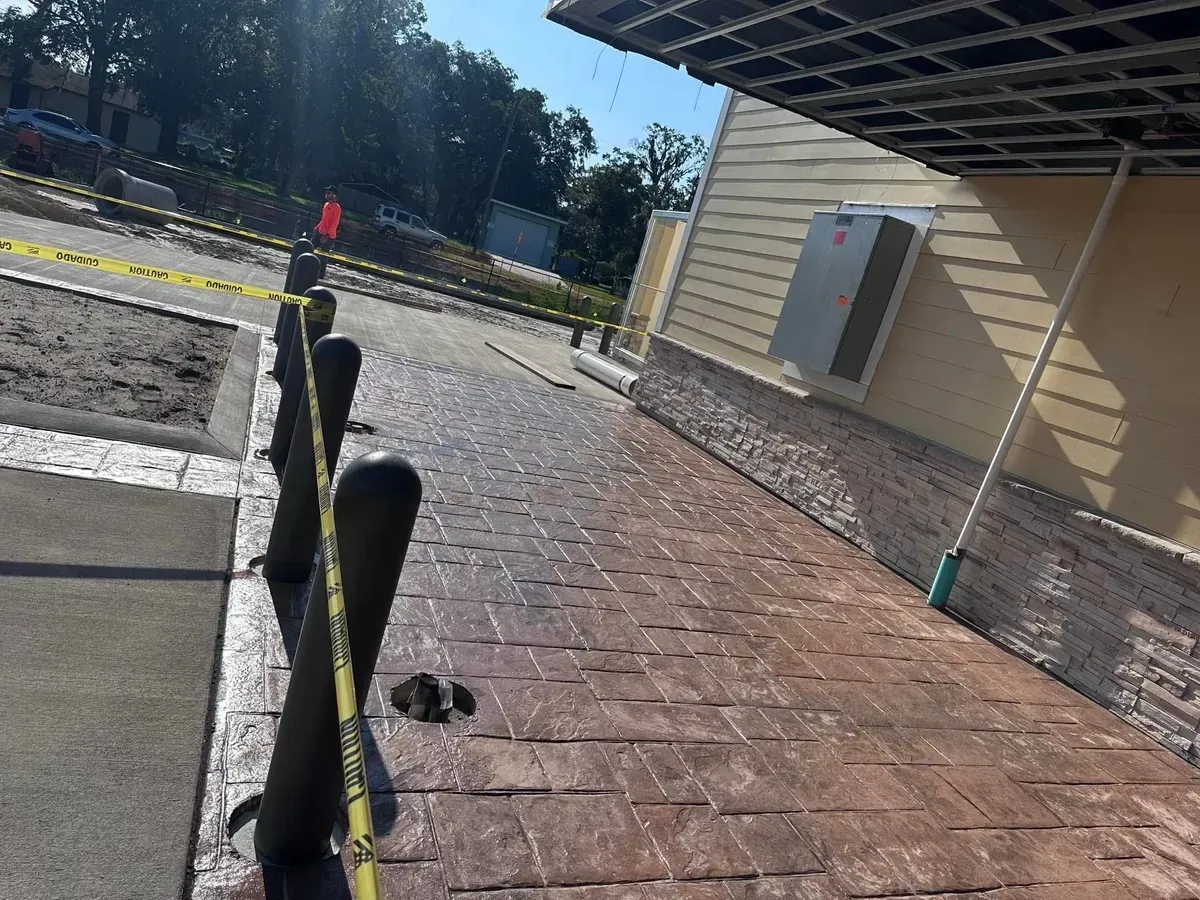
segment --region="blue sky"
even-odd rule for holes
[[[499,60],[517,73],[519,86],[539,89],[547,97],[550,108],[579,107],[591,122],[601,154],[615,146],[624,148],[641,135],[648,124],[658,122],[710,140],[724,94],[724,87],[705,86],[685,73],[632,53],[628,55],[618,90],[617,85],[624,54],[542,18],[546,0],[425,0],[428,33],[447,42],[461,41],[470,50],[492,50]]]

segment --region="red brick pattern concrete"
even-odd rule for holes
[[[438,367],[367,360],[355,417],[377,426],[376,436],[348,438],[347,458],[375,446],[403,451],[427,476],[426,499],[378,665],[366,723],[386,896],[427,900],[844,900],[851,897],[974,896],[997,900],[1123,900],[1200,897],[1200,782],[1194,769],[1096,705],[926,605],[921,593],[864,554],[637,412]],[[472,689],[480,707],[475,718],[445,726],[411,723],[388,706],[389,688],[418,670],[448,676]],[[258,896],[257,876],[197,896]]]

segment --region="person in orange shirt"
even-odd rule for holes
[[[336,186],[331,185],[325,188],[325,201],[320,221],[315,229],[315,238],[314,243],[317,248],[331,249],[335,242],[342,214],[342,208],[338,200],[338,191]]]

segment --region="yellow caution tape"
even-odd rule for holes
[[[306,323],[299,322],[306,376],[320,514],[321,540],[332,647],[336,700],[348,810],[350,836],[353,848],[357,895],[360,900],[377,900],[380,896],[372,819],[355,689],[337,540],[331,498],[330,474],[324,448],[321,418]],[[301,314],[311,319],[308,309]]]
[[[209,290],[221,293],[308,307],[316,305],[315,301],[303,296],[241,283],[120,260],[87,253],[26,242],[0,236],[0,252],[53,261],[88,269],[147,279],[153,281]]]
[[[0,166],[0,175],[29,182],[60,191],[150,213],[207,229],[225,233],[286,249],[290,252],[292,243],[277,237],[178,212],[169,212],[127,200],[112,197],[72,184],[32,175]],[[430,285],[434,290],[451,287],[457,292],[490,301],[500,300],[505,303],[544,313],[549,312],[566,319],[643,335],[647,332],[621,325],[608,325],[590,318],[553,310],[504,297],[393,267],[381,265],[327,250],[317,250],[318,254],[351,267],[376,272],[416,283]]]
[[[367,780],[354,685],[340,565],[331,500],[331,489],[307,326],[300,328],[312,430],[320,520],[333,653],[335,688],[351,836],[354,852],[357,895],[362,900],[376,900],[380,897]],[[318,299],[103,257],[0,237],[0,251],[60,262],[89,269],[108,272],[301,306],[305,318],[312,321],[330,321],[333,309]]]
[[[167,211],[120,198],[113,197],[67,182],[37,176],[0,166],[0,174],[14,179],[28,182],[73,195],[99,200],[119,206],[151,213],[158,216],[189,223],[204,228],[228,233],[290,250],[291,244],[284,239],[241,228],[224,223],[179,212]]]

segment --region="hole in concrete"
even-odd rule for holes
[[[250,860],[259,860],[254,844],[254,831],[262,801],[262,794],[255,794],[235,806],[228,821],[227,830],[230,845],[240,857]],[[327,858],[337,856],[348,834],[349,826],[345,795],[341,799],[330,842]]]
[[[254,826],[262,799],[261,794],[256,794],[237,805],[231,814],[228,823],[228,837],[233,848],[238,855],[248,859],[256,859],[253,841]]]
[[[464,718],[473,715],[476,708],[475,698],[466,688],[447,679],[421,673],[395,686],[391,693],[391,704],[407,717],[420,722],[441,723],[450,722],[455,712]]]

